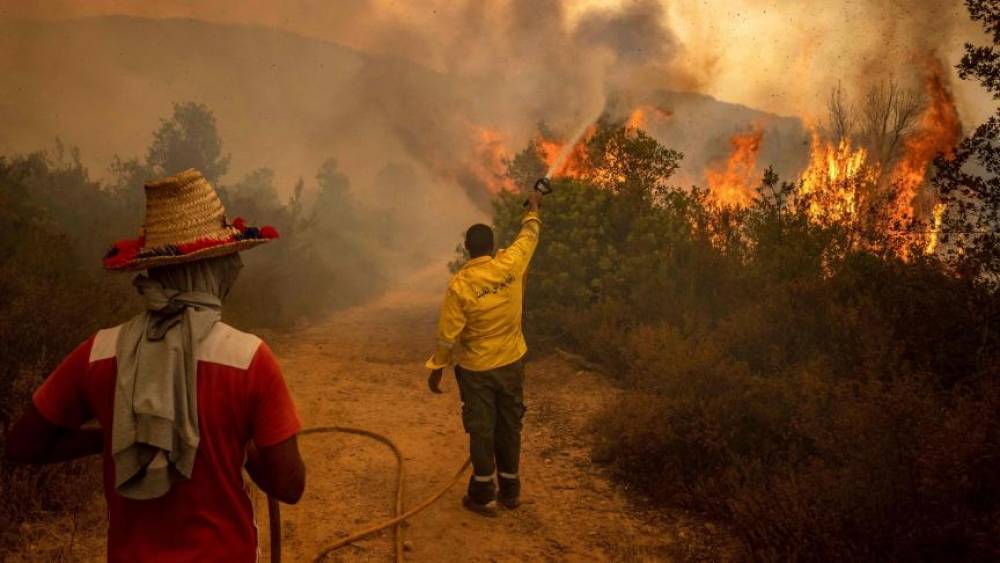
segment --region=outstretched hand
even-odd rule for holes
[[[541,205],[543,194],[538,191],[532,191],[529,195],[528,199],[526,203],[529,210],[533,212],[538,212]]]
[[[434,369],[430,374],[428,378],[428,386],[431,392],[441,394],[440,384],[442,377],[443,373],[443,369]]]

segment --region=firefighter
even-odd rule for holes
[[[525,275],[537,244],[541,225],[539,210],[542,194],[536,190],[530,196],[519,234],[510,246],[493,257],[494,235],[490,226],[479,224],[471,226],[465,235],[465,246],[470,258],[454,276],[448,286],[438,322],[436,351],[426,364],[431,371],[428,384],[432,392],[439,393],[443,369],[453,364],[462,402],[462,421],[469,438],[473,472],[462,504],[468,509],[486,516],[496,516],[498,503],[509,510],[520,506],[519,460],[520,456],[522,421],[525,410],[523,399],[524,357],[527,347],[522,331],[522,309]]]

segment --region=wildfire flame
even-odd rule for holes
[[[904,153],[893,173],[893,181],[897,183],[906,197],[905,203],[909,203],[917,194],[918,190],[924,182],[928,166],[937,154],[943,154],[949,158],[953,157],[955,148],[960,138],[960,127],[957,111],[952,94],[943,83],[942,70],[939,65],[934,65],[927,81],[929,104],[921,118],[918,131],[907,139]]]
[[[587,149],[589,143],[597,131],[597,124],[592,124],[585,129],[572,147],[568,146],[569,141],[539,136],[535,141],[538,152],[552,177],[565,177],[577,179],[591,178],[596,172]],[[633,134],[637,131],[647,129],[651,121],[661,121],[671,117],[672,113],[657,107],[648,105],[635,107],[630,113],[624,124],[626,133]]]
[[[536,146],[539,154],[549,171],[552,177],[565,177],[579,179],[588,177],[592,168],[587,150],[587,145],[597,131],[596,125],[590,125],[576,143],[570,149],[564,141],[543,137],[539,137],[536,141]]]
[[[470,125],[474,142],[474,153],[469,166],[470,172],[493,194],[515,189],[508,175],[506,170],[509,152],[507,148],[507,137],[499,130],[478,126]]]
[[[465,173],[484,186],[492,194],[516,189],[507,173],[507,168],[512,153],[508,148],[510,138],[500,130],[469,123],[469,128],[473,146],[472,154],[465,166]],[[575,144],[570,145],[571,141],[539,135],[533,142],[538,155],[542,160],[550,177],[565,177],[577,179],[593,178],[595,172],[587,146],[598,129],[594,123],[579,131]],[[651,120],[664,120],[672,116],[670,112],[654,106],[645,105],[636,107],[629,115],[624,125],[627,133],[632,134],[647,127]]]
[[[724,205],[746,206],[750,204],[753,198],[758,177],[756,167],[757,157],[761,147],[764,131],[760,126],[754,125],[749,132],[738,133],[732,136],[729,141],[731,149],[730,155],[726,160],[709,167],[705,173],[710,191],[716,201]]]
[[[673,114],[669,111],[653,105],[641,105],[632,110],[625,123],[626,132],[634,132],[640,130],[648,130],[651,121],[661,121],[669,119]]]
[[[799,178],[795,201],[803,202],[810,219],[823,224],[866,222],[868,218],[860,216],[879,203],[870,190],[891,190],[891,201],[881,207],[892,225],[906,228],[922,220],[927,226],[923,244],[925,253],[934,253],[938,247],[938,238],[946,209],[942,203],[929,204],[926,189],[926,173],[937,154],[952,156],[961,136],[961,128],[953,96],[947,87],[944,69],[935,61],[929,68],[926,84],[928,102],[913,132],[904,139],[900,157],[889,164],[871,160],[866,149],[848,138],[837,140],[824,139],[818,128],[812,127],[809,163]],[[729,139],[730,153],[725,159],[710,164],[704,173],[714,201],[725,205],[746,206],[751,204],[760,178],[757,161],[764,137],[763,127],[756,123],[749,130],[736,133]],[[599,180],[601,170],[595,170],[588,148],[597,130],[597,125],[589,125],[576,141],[540,136],[533,141],[536,151],[552,177]],[[496,129],[470,125],[474,150],[468,171],[493,194],[515,189],[507,173],[510,152],[507,135]],[[626,133],[632,135],[648,127],[652,121],[670,118],[670,113],[654,106],[643,105],[633,108],[624,123]],[[907,250],[899,248],[900,256],[908,258]]]
[[[799,191],[800,199],[809,201],[807,211],[812,220],[826,224],[853,219],[858,213],[858,190],[865,183],[874,183],[877,171],[867,163],[867,151],[863,148],[855,148],[849,139],[843,139],[838,143],[823,140],[818,131],[814,128],[811,134],[810,162],[800,179]]]
[[[935,253],[938,245],[939,236],[943,217],[946,207],[943,203],[936,203],[932,211],[932,220],[930,229],[928,233],[925,249],[924,250],[925,254],[930,255]]]
[[[945,81],[944,69],[936,59],[928,62],[928,75],[926,82],[928,105],[921,117],[917,131],[906,140],[904,152],[892,174],[891,181],[897,188],[900,194],[893,212],[896,219],[902,224],[909,224],[917,215],[917,205],[921,189],[924,185],[928,168],[937,154],[942,154],[947,158],[953,158],[955,149],[961,137],[961,126],[954,98]],[[937,249],[941,222],[945,209],[942,204],[938,203],[933,206],[929,222],[928,240],[924,252],[931,255]]]
[[[924,252],[936,252],[945,206],[939,202],[929,207],[925,178],[933,160],[939,153],[951,158],[961,137],[961,129],[954,98],[947,85],[944,70],[939,61],[931,59],[928,64],[928,75],[925,83],[928,101],[913,132],[904,139],[901,154],[893,163],[873,162],[865,147],[856,145],[852,139],[828,140],[813,126],[811,134],[809,163],[800,176],[795,196],[811,219],[822,224],[866,222],[873,219],[860,215],[874,211],[890,223],[877,228],[909,229],[920,223],[927,224]],[[729,139],[730,151],[727,159],[710,164],[704,173],[714,201],[727,205],[745,206],[751,204],[758,179],[756,164],[763,134],[758,126],[749,131],[735,134]],[[884,193],[891,195],[887,204],[879,204],[875,192]],[[900,242],[898,250],[901,257],[908,258],[907,242]],[[914,236],[911,231],[899,240]],[[641,118],[634,115],[630,123]]]
[[[817,132],[813,130],[810,164],[801,177],[799,193],[810,196],[809,213],[814,220],[828,222],[858,221],[860,197],[865,191],[875,189],[881,180],[890,191],[887,212],[889,223],[886,228],[906,231],[918,224],[927,224],[927,231],[923,236],[925,253],[932,254],[937,250],[942,221],[946,208],[939,202],[929,208],[921,206],[921,199],[927,201],[926,175],[933,160],[939,153],[951,158],[962,133],[953,96],[946,86],[942,66],[935,62],[930,64],[926,85],[928,102],[920,117],[915,130],[904,139],[902,153],[883,177],[877,163],[869,162],[865,148],[854,148],[850,140],[845,139],[836,144],[822,140]],[[897,252],[904,260],[910,257],[909,248],[913,234],[902,233],[899,237]]]
[[[647,128],[647,118],[645,109],[643,107],[639,107],[632,111],[627,120],[625,126],[627,131],[634,131]]]

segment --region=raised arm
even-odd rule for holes
[[[538,243],[541,224],[539,213],[539,206],[542,195],[534,191],[528,201],[530,207],[523,218],[520,231],[512,244],[497,255],[497,261],[512,268],[519,273],[523,273],[527,268],[536,248]]]

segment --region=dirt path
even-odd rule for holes
[[[714,527],[681,515],[643,508],[612,486],[601,467],[590,462],[586,420],[614,390],[597,375],[575,370],[555,356],[528,363],[525,395],[528,408],[525,424],[522,471],[526,504],[516,511],[503,511],[498,519],[486,519],[467,512],[459,505],[466,481],[455,486],[439,502],[404,526],[404,537],[412,548],[405,556],[412,561],[687,560],[718,558],[709,546],[717,543]],[[462,464],[467,454],[467,439],[460,422],[460,404],[454,379],[446,379],[445,395],[433,395],[426,390],[423,362],[430,349],[440,294],[446,280],[440,273],[429,273],[374,303],[335,314],[326,324],[272,340],[307,426],[337,425],[359,427],[381,432],[395,440],[406,456],[408,507],[438,491]],[[394,459],[385,446],[364,438],[339,435],[304,436],[302,440],[309,473],[306,495],[298,506],[284,508],[284,553],[288,561],[309,560],[322,547],[352,531],[390,517],[393,497]],[[334,558],[345,561],[391,561],[392,535],[387,532],[340,550]]]
[[[497,519],[487,519],[465,511],[459,504],[465,488],[464,478],[437,503],[404,525],[408,561],[662,561],[727,560],[731,551],[718,546],[729,545],[713,525],[684,514],[651,509],[610,482],[603,467],[590,461],[587,420],[616,391],[600,376],[575,369],[556,356],[528,362],[525,396],[528,409],[525,422],[522,469],[525,504],[516,511],[503,511]],[[433,268],[375,302],[332,315],[327,322],[283,335],[263,335],[276,350],[306,426],[338,425],[365,428],[392,437],[406,456],[406,506],[413,506],[442,488],[467,457],[467,438],[462,429],[457,385],[449,373],[442,396],[427,391],[423,363],[432,346],[439,299],[447,279],[442,268]],[[395,459],[385,446],[366,438],[336,434],[305,436],[300,439],[308,468],[307,492],[298,506],[282,508],[284,561],[309,561],[325,546],[349,533],[390,518],[394,492]],[[80,513],[24,525],[20,531],[28,539],[10,561],[100,561],[104,559],[104,500],[96,497],[92,507]],[[330,561],[392,561],[392,532],[384,532],[335,553]],[[255,492],[264,561],[268,553],[266,511],[261,492]]]

